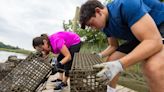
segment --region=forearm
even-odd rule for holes
[[[61,64],[65,64],[71,60],[71,56],[65,56],[60,62]]]
[[[139,62],[140,61],[141,61],[148,58],[149,57],[154,54],[158,52],[162,49],[162,42],[161,42],[157,40],[145,40],[143,41],[130,53],[124,57],[120,59],[121,63],[122,63],[124,68],[128,68],[127,67]]]
[[[71,55],[67,47],[65,46],[67,45],[63,45],[62,49],[59,51],[63,54],[64,58],[59,62],[62,64],[64,64],[68,62],[72,59],[71,56]]]
[[[104,56],[104,57],[112,54],[117,48],[118,47],[112,46],[108,46],[105,50],[100,53]]]

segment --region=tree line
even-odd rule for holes
[[[9,45],[7,45],[2,42],[0,42],[0,48],[11,49],[20,49],[17,45],[16,47]]]

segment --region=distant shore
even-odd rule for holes
[[[13,52],[17,53],[26,54],[26,55],[31,53],[32,51],[21,49],[12,49],[0,48],[0,52],[1,51]]]

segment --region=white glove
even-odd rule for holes
[[[57,65],[58,62],[56,57],[53,57],[52,60],[52,65]]]
[[[101,58],[103,58],[103,55],[101,53],[97,53],[96,55]]]
[[[93,51],[94,52],[90,52],[100,58],[103,58],[103,55],[101,53],[97,53]]]
[[[98,77],[100,81],[105,81],[109,80],[110,81],[119,73],[123,71],[123,68],[121,62],[118,60],[114,60],[116,61],[112,61],[99,64],[93,65],[93,68],[101,68],[103,69],[99,72],[98,72],[96,76]]]

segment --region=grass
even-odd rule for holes
[[[148,84],[147,86],[145,78],[143,75],[143,73],[142,73],[140,64],[136,64],[136,65],[129,67],[127,70],[122,73],[120,78],[119,79],[118,84],[122,85],[126,87],[130,88],[139,92],[149,92],[148,88]]]
[[[31,51],[20,49],[12,49],[0,48],[0,51],[5,51],[18,53],[26,54],[30,54],[31,52]]]
[[[135,90],[139,92],[149,92],[147,85],[145,82],[139,81],[135,79],[131,78],[129,78],[121,76],[118,82],[118,84],[122,85],[131,89]]]
[[[106,48],[106,44],[105,46],[100,46],[93,44],[82,44],[82,48],[81,46],[80,52],[84,53],[88,53],[97,52],[97,53],[105,49]]]

